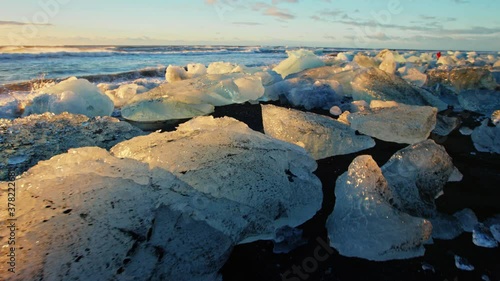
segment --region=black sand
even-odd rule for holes
[[[376,147],[356,154],[332,157],[318,161],[317,175],[323,183],[324,199],[322,209],[309,221],[300,227],[304,232],[303,237],[309,242],[287,254],[274,254],[272,242],[257,242],[235,247],[228,262],[222,270],[224,281],[307,280],[421,280],[481,280],[485,274],[490,280],[500,280],[500,248],[488,249],[475,246],[472,242],[472,234],[466,233],[451,241],[434,240],[434,244],[426,246],[426,253],[423,257],[406,260],[383,262],[373,262],[355,258],[341,257],[333,248],[325,261],[312,262],[311,258],[321,243],[317,240],[329,242],[324,224],[333,209],[335,200],[334,193],[335,182],[338,176],[345,172],[353,159],[358,155],[371,154],[380,167],[397,151],[406,145],[377,141]],[[475,152],[470,136],[464,136],[455,130],[451,135],[445,138],[434,136],[435,141],[445,146],[454,163],[464,175],[463,181],[456,183],[449,183],[445,188],[445,194],[437,200],[438,210],[448,214],[452,214],[465,208],[471,208],[481,221],[500,213],[500,155]],[[218,107],[213,115],[217,117],[230,116],[246,123],[254,130],[263,131],[262,118],[260,105],[245,104]],[[454,255],[465,257],[476,267],[472,272],[462,271],[455,267]],[[464,123],[474,123],[472,117],[465,114]],[[300,271],[293,272],[294,266],[300,267]],[[322,247],[321,255],[329,253]],[[309,272],[302,268],[304,261]],[[316,113],[328,114],[320,111]]]

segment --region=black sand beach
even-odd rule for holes
[[[337,177],[344,173],[353,159],[358,156],[368,154],[372,156],[381,167],[397,151],[406,146],[377,140],[377,144],[374,148],[354,154],[332,157],[318,161],[318,168],[315,174],[322,180],[324,196],[322,208],[315,217],[301,226],[306,244],[286,254],[273,254],[273,242],[259,242],[236,246],[222,272],[225,281],[284,280],[447,280],[500,280],[500,249],[481,248],[472,243],[472,233],[466,233],[451,241],[435,240],[433,244],[426,246],[426,256],[406,260],[383,262],[373,262],[361,259],[342,257],[333,249],[329,252],[323,248],[322,254],[328,253],[328,260],[312,262],[316,249],[323,246],[320,241],[328,241],[325,223],[335,204],[334,188]],[[463,136],[456,130],[446,138],[434,137],[435,141],[444,146],[452,158],[455,165],[464,175],[463,181],[456,183],[448,183],[442,196],[436,200],[438,210],[444,213],[452,214],[465,208],[473,209],[480,222],[500,213],[500,187],[500,159],[498,155],[476,152],[469,136]],[[244,122],[255,130],[263,132],[260,105],[252,105],[248,104],[217,107],[214,117],[230,116]],[[456,268],[454,258],[455,254],[467,258],[471,264],[475,266],[475,271],[469,272]],[[470,114],[462,114],[464,124],[473,125],[477,123]],[[316,111],[316,113],[328,115],[327,111]],[[299,272],[294,274],[293,269],[299,267]],[[304,262],[309,272],[305,271],[303,267]]]

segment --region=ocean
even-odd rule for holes
[[[81,77],[92,76],[96,83],[101,79],[108,80],[110,75],[129,74],[136,74],[135,78],[146,72],[151,77],[151,70],[158,70],[158,77],[164,77],[164,70],[169,64],[183,66],[192,63],[201,63],[207,65],[212,62],[222,61],[235,63],[250,66],[263,66],[277,63],[286,58],[286,50],[298,48],[251,46],[62,46],[58,47],[0,47],[0,85],[24,82],[42,78],[53,79],[60,79],[73,76]],[[319,56],[346,50],[334,48],[306,48],[314,51]]]

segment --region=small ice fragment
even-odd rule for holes
[[[330,110],[330,114],[334,116],[340,116],[342,114],[342,110],[337,106],[333,106]]]
[[[496,240],[499,242],[500,242],[500,226],[499,224],[495,224],[490,227],[490,232],[491,230],[492,235],[495,239]]]
[[[471,128],[467,127],[461,127],[460,130],[459,130],[462,135],[466,135],[467,136],[472,134],[473,132],[473,130]]]
[[[433,271],[431,272],[435,273],[435,269],[431,264],[424,262],[422,264],[422,269],[425,271]]]
[[[483,224],[479,224],[474,227],[473,232],[473,243],[478,246],[480,247],[489,248],[494,248],[498,246],[498,242],[497,241],[493,236],[493,235],[489,228],[487,227]]]
[[[463,230],[470,233],[479,222],[477,217],[473,211],[473,210],[467,208],[463,210],[456,213],[452,215],[457,218],[459,221],[461,225]]]
[[[463,179],[463,174],[455,167],[454,171],[453,172],[448,180],[448,182],[461,182]]]
[[[475,267],[465,258],[455,255],[455,264],[458,269],[466,271],[474,271]]]
[[[277,230],[275,235],[273,252],[277,254],[288,253],[293,250],[302,245],[306,244],[307,242],[302,236],[303,230],[299,229],[288,226],[283,226]]]

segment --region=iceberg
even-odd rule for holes
[[[141,102],[148,102],[152,104],[159,102],[163,103],[164,98],[170,101],[176,101],[181,103],[198,105],[201,104],[209,104],[215,106],[222,106],[231,104],[257,100],[263,96],[265,91],[261,78],[257,76],[238,73],[233,74],[215,75],[207,75],[172,83],[165,83],[147,92],[133,98],[128,105]]]
[[[450,117],[439,114],[437,116],[437,123],[435,128],[432,133],[434,133],[441,136],[447,136],[453,131],[459,127],[460,127],[461,123],[460,119],[455,117]]]
[[[376,67],[380,66],[375,62],[375,60],[369,57],[362,54],[363,53],[358,53],[354,58],[354,62],[356,62],[359,66],[365,68]]]
[[[168,83],[172,83],[183,80],[190,79],[202,76],[207,74],[207,68],[202,64],[188,64],[186,68],[178,66],[170,65],[167,68],[165,78]]]
[[[286,226],[294,227],[303,223],[310,218],[320,209],[322,201],[321,183],[312,172],[316,169],[316,162],[301,148],[278,141],[251,130],[242,123],[230,118],[215,119],[206,117],[197,119],[179,126],[177,133],[154,133],[146,138],[135,138],[112,148],[113,154],[119,154],[119,158],[100,148],[90,147],[71,149],[66,153],[41,162],[17,179],[19,207],[16,214],[25,218],[18,223],[17,241],[26,247],[23,255],[18,257],[16,269],[20,272],[16,280],[52,279],[107,280],[144,279],[153,280],[222,280],[218,273],[227,260],[232,249],[236,244],[277,237]],[[0,269],[4,270],[8,257],[2,254]],[[5,237],[9,230],[2,227],[0,236]],[[140,162],[126,155],[141,158]]]
[[[465,271],[474,271],[475,269],[475,267],[466,259],[457,255],[454,256],[455,262],[455,266],[459,269]]]
[[[63,81],[51,87],[43,88],[38,91],[38,96],[34,98],[31,104],[25,108],[24,116],[32,114],[39,114],[47,112],[51,112],[57,114],[68,112],[74,114],[82,114],[89,117],[104,116],[110,116],[114,109],[113,101],[107,96],[101,92],[99,88],[91,83],[87,80],[73,77]]]
[[[303,148],[277,140],[249,129],[247,125],[232,118],[214,118],[209,116],[196,118],[179,126],[177,131],[168,133],[155,133],[120,143],[111,149],[112,154],[121,158],[131,158],[149,164],[150,168],[159,168],[169,171],[198,191],[216,198],[224,198],[252,208],[255,211],[275,220],[271,226],[273,230],[285,226],[296,227],[309,219],[321,208],[322,198],[322,190],[320,180],[312,173],[318,165]],[[272,239],[275,234],[262,232],[258,235],[246,237],[245,243],[261,239]]]
[[[397,69],[398,65],[392,52],[390,52],[385,55],[384,59],[381,64],[380,63],[379,69],[384,71],[390,74],[395,74]]]
[[[220,61],[222,62],[214,62],[209,65],[207,69],[207,74],[216,74],[214,75],[228,74],[236,72],[239,67],[239,65],[228,62],[224,62]]]
[[[24,218],[18,222],[17,243],[24,245],[23,255],[17,256],[16,275],[12,280],[33,280],[44,278],[51,280],[126,280],[130,279],[169,280],[222,280],[217,272],[225,263],[234,244],[248,233],[257,233],[262,229],[267,229],[268,219],[252,213],[250,208],[227,200],[210,197],[196,191],[170,173],[159,169],[150,170],[147,164],[129,159],[119,159],[110,155],[106,150],[93,147],[75,149],[38,164],[17,180],[19,207],[16,213]],[[8,257],[2,254],[0,268],[4,270]],[[5,236],[9,229],[0,230],[0,236]]]
[[[127,104],[129,100],[131,100],[135,95],[143,93],[149,90],[146,87],[135,84],[126,84],[120,86],[116,89],[110,90],[106,90],[105,93],[113,102],[116,108],[120,108]]]
[[[75,115],[67,113],[56,115],[52,113],[45,113],[40,115],[33,115],[12,120],[0,119],[0,135],[2,140],[0,144],[0,180],[6,180],[8,168],[17,174],[21,174],[42,160],[46,160],[69,149],[90,146],[96,146],[108,149],[120,142],[145,133],[127,123],[111,117],[100,117],[90,118],[83,115]]]
[[[494,248],[498,247],[498,242],[493,235],[489,227],[488,227],[483,224],[479,223],[474,228],[472,233],[473,243],[477,246],[487,248]]]
[[[397,106],[381,108],[376,108],[350,114],[348,118],[352,128],[362,133],[385,141],[392,142],[413,144],[424,140],[428,138],[431,132],[436,127],[437,109],[432,107],[424,106],[413,106],[400,104]]]
[[[371,156],[358,156],[350,165],[348,171],[338,178],[335,189],[336,202],[333,213],[328,219],[327,226],[331,246],[338,250],[342,256],[357,257],[377,261],[383,261],[395,259],[404,259],[422,256],[425,250],[423,246],[430,238],[432,230],[432,226],[430,222],[424,219],[411,216],[392,207],[389,201],[392,196],[391,192],[381,170]]]
[[[438,145],[432,140],[427,140],[410,146],[399,151],[391,157],[389,161],[382,167],[382,171],[388,183],[389,189],[393,195],[392,201],[392,205],[398,209],[414,216],[423,217],[431,217],[436,214],[435,199],[443,193],[443,188],[455,170],[451,157],[447,153],[443,146]]]
[[[495,111],[500,109],[500,91],[488,90],[467,90],[461,92],[458,96],[458,100],[461,106],[466,110],[472,111],[478,113],[488,116],[491,116]]]
[[[121,115],[126,119],[130,121],[141,122],[155,122],[173,120],[178,120],[189,119],[194,117],[206,115],[214,112],[215,106],[208,104],[190,104],[177,101],[170,98],[162,98],[164,99],[145,100],[137,102],[131,103],[122,108]]]
[[[464,90],[477,90],[475,89],[493,90],[498,86],[493,75],[488,69],[479,67],[466,67],[464,68],[456,68],[449,71],[445,70],[434,69],[427,72],[429,79],[426,85],[427,86],[431,87],[439,83],[449,87],[453,88],[456,93],[459,93]]]
[[[422,89],[416,88],[398,76],[389,74],[377,68],[369,68],[361,71],[354,79],[351,84],[353,89],[352,96],[354,100],[366,100],[364,101],[379,100],[393,101],[410,105],[430,105],[436,107],[440,110],[447,109],[447,104],[443,103],[436,97]]]
[[[427,80],[427,75],[421,72],[419,69],[415,68],[411,68],[406,71],[406,73],[402,78],[408,82],[409,82],[418,87],[422,87],[426,84]]]
[[[432,238],[434,239],[447,240],[451,240],[455,239],[461,235],[464,231],[460,222],[456,217],[446,214],[438,213],[434,215],[429,219],[431,222],[433,227],[432,234]]]
[[[330,82],[326,80],[319,80],[296,78],[291,78],[274,84],[266,88],[265,92],[265,96],[272,100],[285,99],[283,100],[296,107],[304,107],[307,111],[316,108],[329,109],[333,106],[342,103],[343,97],[337,93],[336,89],[339,89],[339,84],[335,81]]]
[[[461,224],[462,227],[465,232],[473,233],[474,228],[479,222],[477,217],[473,211],[472,209],[466,208],[466,209],[459,211],[452,215],[457,218]]]
[[[325,63],[315,55],[312,51],[301,49],[300,50],[290,51],[286,51],[289,57],[278,65],[273,70],[282,76],[284,79],[291,74],[297,73],[306,69],[320,67],[325,66]]]
[[[373,139],[367,136],[359,135],[347,125],[329,117],[307,112],[284,108],[271,105],[262,105],[262,115],[265,134],[274,138],[304,147],[307,152],[316,160],[338,155],[350,154],[374,147],[375,143]]]
[[[488,120],[484,120],[481,125],[475,129],[472,133],[471,137],[473,142],[476,149],[481,152],[492,153],[500,154],[500,126],[488,126]]]

